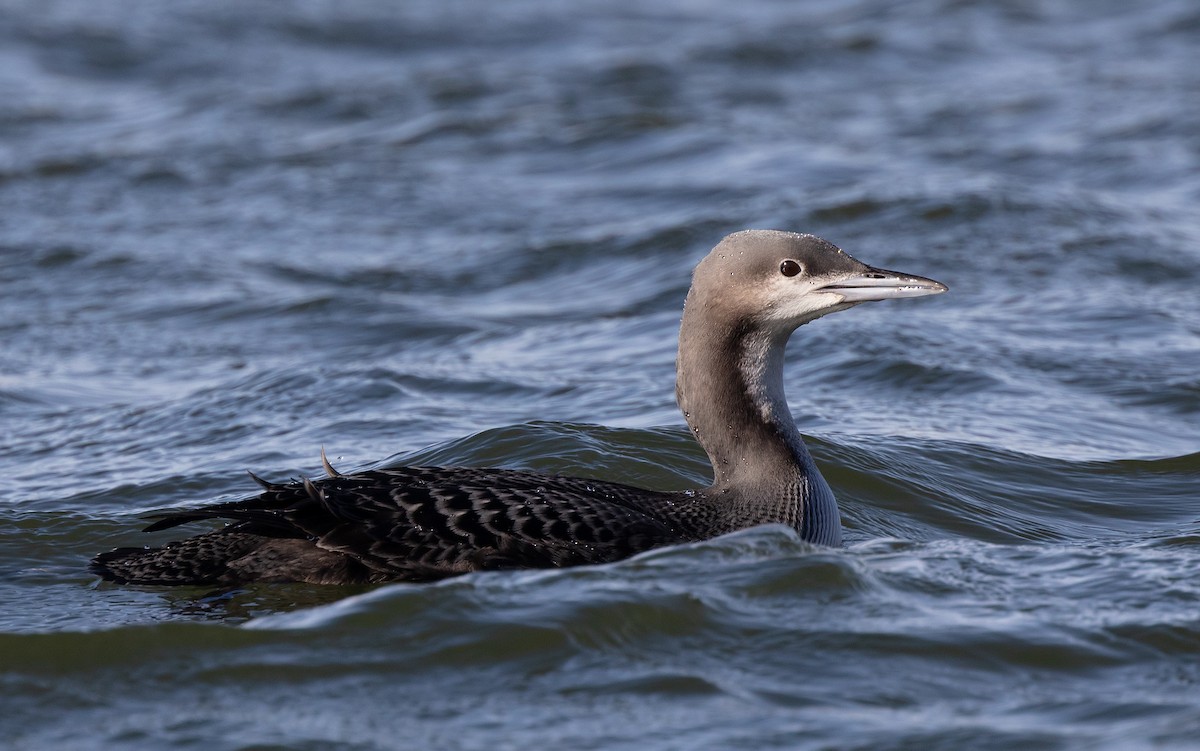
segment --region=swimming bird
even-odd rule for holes
[[[234,585],[250,582],[367,583],[432,580],[478,570],[558,567],[615,561],[652,548],[705,539],[767,522],[791,525],[804,540],[831,547],[842,544],[838,504],[798,432],[785,400],[782,377],[785,347],[794,329],[822,316],[869,301],[939,294],[948,288],[935,280],[869,267],[816,235],[750,229],[725,237],[696,267],[681,321],[675,394],[687,424],[711,461],[714,477],[709,487],[675,492],[648,490],[611,482],[506,469],[412,467],[341,474],[321,455],[327,477],[274,484],[251,475],[263,488],[256,497],[163,515],[144,531],[156,531],[210,518],[228,521],[226,527],[153,548],[125,547],[95,556],[90,570],[113,582],[157,585]]]

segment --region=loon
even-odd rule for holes
[[[727,236],[696,266],[682,315],[677,362],[676,399],[688,425],[712,463],[714,478],[710,487],[676,492],[653,491],[611,482],[506,469],[410,467],[339,474],[321,453],[327,477],[274,484],[250,474],[263,488],[255,497],[162,515],[144,531],[157,531],[200,520],[226,519],[226,527],[153,548],[125,547],[97,555],[90,570],[112,582],[151,585],[237,585],[254,582],[300,582],[318,584],[366,584],[396,581],[428,581],[480,570],[560,567],[611,562],[654,548],[705,539],[768,522],[790,525],[806,541],[826,546],[841,545],[841,525],[834,495],[803,442],[787,406],[782,379],[785,346],[794,329],[819,317],[869,301],[944,293],[948,287],[931,279],[869,267],[816,235],[748,229]]]

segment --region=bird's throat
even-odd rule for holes
[[[784,350],[788,336],[763,329],[745,328],[720,331],[688,332],[686,318],[677,367],[677,397],[691,431],[709,455],[714,471],[714,488],[762,485],[782,485],[798,481],[800,476],[815,472],[815,466],[795,426],[784,396],[782,377]],[[697,334],[703,346],[692,346],[698,337],[688,338],[688,334]]]

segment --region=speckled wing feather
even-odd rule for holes
[[[358,581],[427,580],[483,569],[556,567],[614,561],[648,549],[689,539],[655,508],[672,508],[674,494],[656,493],[613,483],[511,470],[418,467],[372,471],[285,484],[264,483],[265,491],[255,498],[168,515],[147,528],[149,532],[207,518],[223,518],[234,522],[205,543],[212,550],[227,534],[232,559],[212,562],[222,570],[195,577],[203,581],[283,580]],[[179,566],[164,552],[185,541],[152,551],[114,550],[97,570],[103,574],[123,565],[118,578],[138,582],[137,553],[159,555],[154,568],[175,570]],[[321,575],[289,575],[288,559],[302,552],[310,557],[306,565]],[[261,540],[260,546],[247,551],[246,537]],[[304,550],[297,550],[296,540],[306,541]],[[195,558],[195,544],[185,552]],[[204,568],[193,560],[189,568]],[[147,569],[152,559],[140,562]]]
[[[310,487],[325,514],[301,507],[284,512],[323,548],[352,555],[374,570],[390,573],[420,569],[453,573],[477,569],[564,566],[617,560],[650,548],[683,540],[664,520],[650,515],[636,502],[645,500],[648,492],[608,483],[514,471],[463,469],[406,468],[330,478]]]

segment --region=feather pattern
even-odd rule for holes
[[[279,556],[279,541],[297,540],[326,553],[348,558],[355,564],[344,569],[344,583],[434,579],[484,569],[557,567],[615,561],[648,549],[694,539],[694,520],[707,516],[694,493],[657,493],[610,482],[498,469],[406,467],[282,483],[261,482],[265,490],[257,497],[162,516],[145,529],[154,532],[205,519],[226,519],[230,525],[189,545],[174,544],[155,550],[125,548],[97,557],[92,568],[108,578],[123,582],[216,584],[242,581],[259,556]],[[329,572],[322,569],[317,576],[291,578],[329,580]],[[259,551],[250,541],[273,542]],[[180,566],[179,557],[188,557],[190,565]]]

